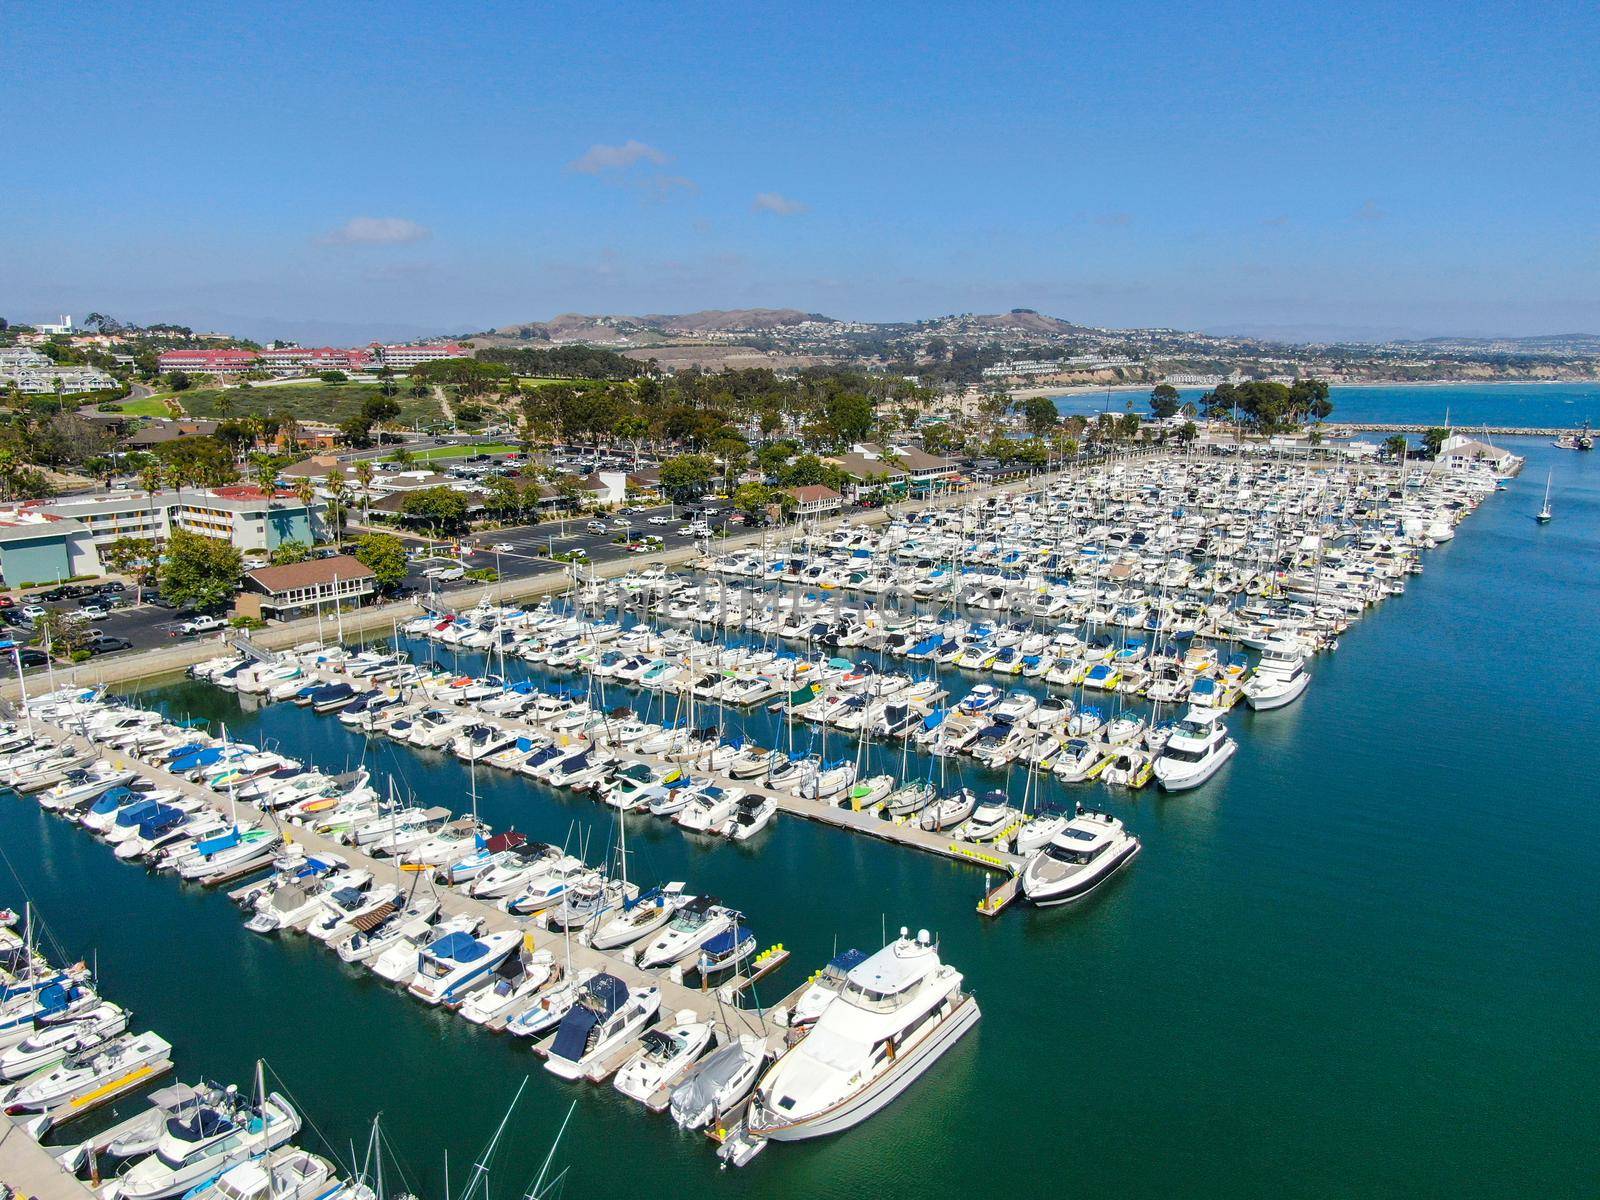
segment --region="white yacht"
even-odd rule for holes
[[[457,1006],[476,988],[487,984],[494,969],[518,947],[522,939],[522,933],[515,928],[487,933],[480,940],[465,933],[452,933],[431,943],[419,952],[417,973],[408,988],[411,994],[429,1004],[440,1004],[450,1007]]]
[[[927,930],[912,939],[903,928],[899,938],[851,970],[837,999],[822,1011],[809,1035],[771,1066],[757,1087],[747,1116],[747,1130],[752,1137],[788,1141],[824,1136],[850,1128],[888,1105],[975,1025],[980,1015],[976,999],[962,992],[963,975],[941,962]]]
[[[79,1052],[65,1056],[54,1068],[39,1071],[0,1092],[0,1103],[8,1115],[46,1111],[104,1089],[108,1090],[149,1071],[153,1065],[169,1059],[171,1045],[151,1031],[139,1035],[123,1034],[107,1041],[97,1040]]]
[[[1161,756],[1156,759],[1154,769],[1156,779],[1165,790],[1177,791],[1195,788],[1206,782],[1236,752],[1237,744],[1228,734],[1221,709],[1191,707],[1169,737]]]
[[[1141,848],[1140,840],[1128,832],[1120,820],[1099,812],[1080,812],[1041,850],[1028,860],[1022,875],[1022,891],[1029,901],[1040,906],[1060,905],[1086,897],[1138,854]]]
[[[641,1103],[646,1103],[657,1090],[674,1083],[686,1073],[710,1043],[714,1032],[713,1025],[701,1019],[696,1012],[687,1009],[679,1012],[672,1028],[646,1031],[639,1049],[618,1071],[612,1084],[617,1091]]]
[[[669,1105],[674,1122],[682,1129],[698,1129],[721,1119],[724,1114],[731,1112],[755,1085],[769,1057],[764,1038],[745,1033],[703,1059],[671,1093]]]
[[[573,1080],[580,1078],[609,1054],[621,1048],[656,1018],[661,1002],[660,989],[654,986],[632,988],[615,976],[601,972],[583,984],[575,1001],[558,1028],[544,1067],[560,1077]]]
[[[1243,686],[1242,692],[1251,709],[1269,710],[1287,706],[1302,695],[1310,682],[1310,676],[1305,670],[1304,654],[1298,644],[1286,640],[1274,639],[1265,646],[1254,674]]]

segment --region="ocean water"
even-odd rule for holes
[[[641,816],[628,825],[635,875],[687,881],[745,909],[763,943],[784,942],[795,958],[761,993],[774,1001],[841,946],[875,948],[885,927],[931,928],[980,1000],[983,1022],[903,1099],[862,1127],[826,1141],[771,1147],[746,1170],[720,1172],[707,1144],[604,1089],[561,1084],[520,1044],[418,1005],[298,938],[270,941],[246,933],[228,900],[116,863],[106,848],[23,800],[0,796],[0,904],[31,894],[67,952],[96,955],[105,991],[175,1043],[180,1073],[244,1081],[261,1054],[315,1122],[302,1144],[347,1152],[379,1110],[411,1186],[442,1196],[446,1161],[455,1193],[524,1076],[532,1077],[494,1163],[492,1194],[510,1197],[532,1177],[570,1103],[578,1107],[560,1151],[571,1194],[925,1198],[1049,1192],[1099,1197],[1596,1195],[1599,945],[1600,814],[1592,787],[1600,653],[1591,631],[1600,605],[1600,459],[1519,438],[1529,469],[1426,557],[1426,571],[1345,635],[1296,707],[1229,718],[1241,751],[1208,787],[1182,796],[1086,794],[1124,818],[1146,845],[1137,863],[1083,907],[977,917],[981,874],[916,852],[783,817],[752,844],[701,843]],[[283,705],[246,712],[230,692],[174,681],[144,696],[337,767],[365,756],[430,801],[464,805],[469,777],[459,763],[352,736],[335,720]],[[484,769],[477,780],[484,817],[546,840],[585,839],[600,858],[613,826],[594,804]],[[1547,471],[1554,472],[1554,523],[1534,523]]]
[[[1330,397],[1335,407],[1331,420],[1379,423],[1449,425],[1467,431],[1477,425],[1530,428],[1574,428],[1587,421],[1600,426],[1600,383],[1488,383],[1484,384],[1390,385],[1331,388]],[[1148,389],[1133,391],[1079,393],[1054,397],[1059,410],[1065,414],[1093,416],[1103,411],[1123,412],[1131,400],[1136,411],[1148,412]],[[1204,389],[1184,389],[1180,392],[1183,402],[1198,401]]]

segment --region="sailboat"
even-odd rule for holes
[[[1536,521],[1541,524],[1549,523],[1553,517],[1553,513],[1550,496],[1552,473],[1547,474],[1547,484],[1543,504],[1539,512],[1536,516]]]

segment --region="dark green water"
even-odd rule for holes
[[[1301,703],[1285,712],[1231,718],[1242,751],[1210,787],[1178,797],[1105,798],[1146,841],[1132,870],[1082,909],[976,916],[981,875],[910,851],[784,819],[753,845],[700,844],[642,817],[629,828],[637,872],[688,881],[744,908],[764,943],[785,942],[796,959],[766,990],[776,999],[840,944],[876,947],[883,922],[933,928],[984,1007],[981,1026],[894,1107],[853,1132],[824,1142],[772,1147],[747,1170],[719,1174],[707,1144],[603,1089],[570,1087],[548,1076],[524,1047],[413,1003],[302,940],[266,941],[245,933],[227,900],[125,867],[85,834],[12,797],[0,801],[0,842],[69,951],[98,951],[105,991],[175,1042],[180,1072],[243,1080],[261,1053],[338,1148],[380,1111],[415,1185],[439,1195],[446,1149],[456,1187],[525,1073],[533,1074],[499,1159],[494,1194],[510,1195],[532,1175],[571,1099],[579,1108],[562,1150],[574,1187],[637,1195],[908,1197],[1054,1193],[1094,1196],[1596,1195],[1600,909],[1593,886],[1600,848],[1593,783],[1600,600],[1600,460],[1527,441],[1528,470],[1426,559],[1426,572],[1346,635]],[[364,742],[331,719],[280,706],[245,714],[232,694],[181,682],[152,697],[334,766],[358,757]],[[483,815],[552,841],[589,829],[597,858],[611,833],[597,806],[485,770],[479,779]],[[377,771],[397,770],[427,800],[464,804],[465,769],[377,742],[368,753]],[[1556,469],[1556,522],[1533,523],[1548,466]]]

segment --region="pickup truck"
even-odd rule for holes
[[[199,615],[179,625],[179,633],[186,635],[191,635],[215,631],[226,627],[226,622],[218,617],[210,615]]]

